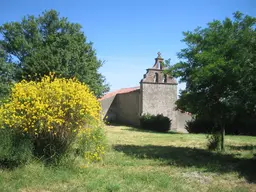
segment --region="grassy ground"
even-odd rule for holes
[[[54,168],[46,167],[41,164],[35,163],[13,170],[0,170],[0,191],[42,192],[57,191],[135,191],[141,192],[146,191],[221,191],[256,191],[256,160],[252,158],[254,153],[256,153],[256,137],[242,136],[227,136],[226,141],[227,151],[224,153],[213,153],[205,150],[206,142],[206,135],[180,134],[171,133],[165,134],[145,132],[126,127],[114,126],[116,127],[107,127],[107,135],[111,150],[107,153],[104,161],[90,166],[86,168]]]

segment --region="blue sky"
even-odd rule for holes
[[[94,42],[93,47],[96,49],[98,58],[105,60],[105,65],[99,70],[106,78],[107,82],[111,85],[111,90],[128,87],[138,86],[141,79],[146,70],[145,69],[153,66],[157,51],[160,51],[165,59],[171,58],[171,64],[178,62],[176,54],[186,45],[180,41],[183,39],[182,32],[194,29],[199,26],[205,27],[207,23],[215,19],[223,20],[226,17],[232,17],[232,13],[238,10],[244,13],[252,16],[256,16],[256,0],[159,0],[157,1],[145,0],[74,0],[70,1],[66,0],[2,0],[0,8],[0,25],[6,22],[15,21],[20,21],[23,16],[28,15],[39,15],[45,10],[54,9],[58,11],[61,16],[68,17],[69,21],[78,23],[82,25],[83,30],[89,41]],[[178,88],[183,88],[185,84],[180,84]]]

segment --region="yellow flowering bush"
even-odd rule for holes
[[[13,87],[9,102],[2,105],[0,109],[0,124],[1,128],[8,128],[13,129],[22,134],[28,135],[34,141],[35,155],[44,156],[50,158],[63,154],[68,149],[79,133],[80,134],[92,129],[100,123],[100,114],[101,108],[99,103],[94,95],[87,86],[75,79],[55,78],[53,73],[48,76],[44,76],[39,82],[22,80]]]

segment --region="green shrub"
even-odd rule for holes
[[[170,129],[171,125],[171,121],[168,117],[161,115],[163,114],[153,115],[149,114],[145,114],[140,117],[140,126],[142,129],[154,131],[159,132],[168,132]]]
[[[0,165],[9,168],[17,166],[25,163],[29,161],[32,157],[33,146],[31,138],[27,137],[29,136],[25,134],[20,134],[18,133],[14,130],[7,128],[0,128]]]
[[[39,136],[34,141],[34,155],[35,157],[40,159],[47,163],[58,164],[62,157],[63,158],[69,151],[70,147],[74,141],[75,137],[75,135],[67,137],[62,137],[61,135],[57,135],[53,136],[47,133],[41,132]]]
[[[75,149],[76,155],[77,155],[86,159],[85,160],[89,163],[102,160],[103,156],[105,152],[106,146],[106,140],[104,130],[101,126],[100,126],[93,128],[94,129],[90,128],[84,129],[83,132],[80,132],[76,139],[74,147]]]
[[[215,134],[209,135],[207,137],[208,141],[207,146],[208,150],[217,150],[217,151],[221,149],[221,134],[219,133],[213,133]]]
[[[252,117],[237,116],[232,123],[226,123],[226,134],[243,135],[249,135],[256,136],[256,119]],[[202,117],[198,117],[186,123],[186,130],[190,133],[205,133],[209,134],[213,132],[220,131],[220,127],[216,127],[216,126],[215,122],[211,119],[206,119]]]
[[[69,147],[65,153],[65,154],[60,156],[60,158],[56,162],[58,166],[71,167],[77,166],[82,168],[86,167],[91,163],[92,163],[103,160],[105,152],[107,145],[104,128],[103,127],[103,123],[100,125],[84,129],[82,132],[79,132],[74,141]]]
[[[186,130],[190,133],[209,133],[207,134],[214,132],[214,123],[213,121],[202,118],[196,118],[194,119],[193,119],[187,122],[187,123],[185,127]]]

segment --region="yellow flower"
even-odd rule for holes
[[[102,137],[95,132],[95,127],[102,123],[100,114],[101,110],[100,104],[95,96],[86,85],[80,82],[76,79],[55,78],[55,73],[50,73],[50,75],[44,77],[39,81],[36,82],[23,80],[12,87],[12,91],[9,103],[6,103],[0,106],[0,128],[8,126],[13,129],[17,129],[21,132],[27,132],[32,137],[39,137],[46,133],[50,135],[58,135],[66,137],[77,136],[85,145],[91,142],[95,143],[94,147],[85,154],[85,158],[89,161],[94,161],[99,160],[104,152],[104,148],[101,148],[98,142]]]

